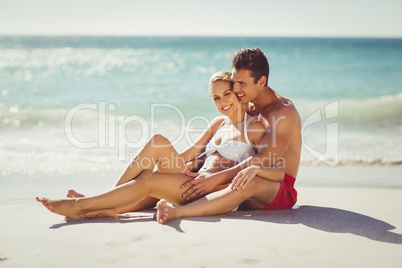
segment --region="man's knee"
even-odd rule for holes
[[[232,184],[229,185],[226,189],[227,192],[232,192],[232,194],[234,194],[245,200],[248,199],[254,195],[256,191],[257,187],[257,185],[251,181],[244,189],[232,189]]]
[[[275,192],[279,189],[280,183],[278,182],[272,181],[256,176],[255,178],[250,181],[243,191],[249,196],[247,197],[251,197],[259,195],[273,191]]]

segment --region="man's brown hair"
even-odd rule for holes
[[[242,48],[235,53],[232,59],[231,65],[233,69],[238,70],[244,69],[250,71],[252,77],[254,77],[254,83],[257,83],[262,76],[266,76],[267,80],[266,86],[268,84],[269,70],[269,66],[268,61],[265,55],[259,48],[254,48],[252,49],[248,48]]]

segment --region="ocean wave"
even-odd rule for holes
[[[301,166],[312,167],[385,167],[398,166],[402,166],[402,157],[392,158],[371,157],[363,156],[351,156],[347,157],[343,157],[338,159],[328,158],[324,160],[313,158],[301,158]]]
[[[53,151],[41,152],[9,152],[5,153],[3,151],[0,164],[0,177],[6,177],[15,174],[21,174],[30,177],[37,177],[42,175],[51,176],[57,176],[90,172],[97,172],[101,174],[105,172],[113,172],[120,173],[126,166],[128,161],[118,160],[117,155],[103,154],[96,155],[92,154],[57,152]],[[344,157],[337,160],[333,159],[327,159],[324,161],[312,158],[302,158],[300,167],[392,167],[402,167],[402,158],[389,159],[385,158],[370,158],[362,156],[360,157]]]
[[[15,173],[25,175],[29,177],[35,177],[43,175],[50,176],[56,176],[89,172],[99,172],[122,171],[127,164],[127,162],[118,160],[116,157],[110,157],[100,154],[96,156],[88,154],[81,154],[79,155],[72,153],[48,151],[46,152],[11,152],[3,153],[0,159],[2,160],[0,164],[0,176],[5,177]]]
[[[386,126],[398,126],[402,127],[402,93],[397,94],[365,99],[343,99],[326,101],[320,100],[294,100],[301,116],[302,122],[318,111],[322,111],[323,119],[325,119],[325,110],[328,106],[336,107],[335,116],[332,120],[344,123],[344,127],[348,130],[348,125],[355,127],[356,123],[361,125]],[[19,128],[37,126],[41,127],[50,126],[62,126],[67,115],[77,104],[70,107],[50,107],[42,105],[36,107],[32,105],[28,106],[12,105],[7,105],[0,102],[0,128],[10,127],[15,128]],[[97,109],[88,109],[80,111],[74,118],[74,122],[79,126],[83,126],[99,123],[100,112],[109,116],[108,106],[106,106],[105,111],[100,111],[102,103],[82,103],[85,104],[95,105]],[[209,102],[203,106],[199,107],[207,107],[212,110],[208,112],[203,109],[194,109],[194,105],[180,103],[177,106],[168,102],[169,107],[173,106],[185,116],[189,115],[194,116],[205,116],[210,117],[214,114],[218,114]],[[123,112],[116,111],[112,114],[115,116],[125,116],[138,115],[138,109],[128,109],[129,105],[125,103],[117,107]],[[149,116],[151,103],[149,105],[142,103],[141,108],[143,120],[149,120]],[[167,115],[159,112],[155,119],[162,122],[168,120]],[[171,108],[169,111],[176,120],[178,116]],[[108,102],[103,105],[109,105]],[[334,102],[338,103],[334,106]]]
[[[310,116],[320,110],[324,120],[325,118],[325,110],[328,106],[333,110],[331,113],[331,118],[336,121],[348,124],[356,124],[372,125],[376,126],[380,125],[385,126],[402,126],[402,93],[371,98],[351,99],[344,99],[318,100],[298,99],[294,101],[303,121],[304,121]]]
[[[197,65],[189,64],[194,73],[212,73],[217,70],[207,63],[208,55],[204,52],[185,52],[169,48],[149,49],[143,48],[139,49],[123,48],[110,49],[94,48],[79,48],[61,47],[63,48],[9,49],[2,49],[0,56],[0,72],[3,77],[17,81],[27,81],[54,78],[79,78],[102,77],[106,76],[113,77],[138,73],[139,74],[151,74],[155,75],[162,74],[176,74],[184,70],[189,67],[188,61],[199,60]]]
[[[51,127],[63,126],[66,113],[65,109],[56,108],[34,107],[30,106],[26,107],[17,105],[6,105],[0,102],[0,129],[15,129],[36,128],[45,129]]]
[[[402,125],[402,93],[398,93],[400,94],[381,96],[382,97],[371,98],[359,100],[342,100],[340,103],[340,113],[341,119],[354,122],[358,122],[371,124],[390,125]]]

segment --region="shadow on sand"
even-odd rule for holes
[[[220,216],[189,218],[184,219],[187,220],[209,222],[219,222],[223,219],[232,219],[256,221],[260,221],[279,224],[302,224],[308,227],[319,230],[332,233],[349,233],[381,242],[397,244],[402,244],[402,235],[400,234],[391,232],[395,227],[383,221],[368,216],[353,212],[336,208],[312,206],[301,206],[296,210],[280,210],[272,211],[250,210],[242,210],[231,212]],[[57,229],[64,226],[93,223],[122,223],[149,222],[154,221],[152,213],[155,210],[148,210],[148,215],[139,215],[135,213],[126,214],[118,218],[108,219],[89,219],[69,221],[51,226],[50,229]],[[169,226],[180,232],[184,232],[180,226],[182,219],[177,219],[169,222],[165,225]]]
[[[313,206],[300,206],[300,208],[295,210],[281,210],[271,211],[249,210],[243,210],[232,212],[218,218],[218,220],[225,218],[234,219],[253,220],[281,224],[302,224],[308,227],[319,230],[332,233],[349,233],[381,242],[397,244],[402,244],[402,234],[390,232],[396,227],[385,222],[368,216],[353,212],[336,208]],[[193,220],[201,220],[204,218],[190,218]]]
[[[58,229],[62,227],[69,226],[84,224],[95,223],[114,223],[114,224],[118,223],[123,224],[127,223],[144,222],[153,222],[155,221],[153,215],[153,213],[149,215],[136,215],[136,213],[127,213],[129,214],[124,214],[120,216],[117,218],[108,218],[90,219],[86,218],[80,219],[70,219],[66,218],[64,222],[52,225],[49,229]],[[154,212],[154,210],[147,210],[147,212]],[[140,212],[141,213],[145,211]]]

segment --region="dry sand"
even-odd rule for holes
[[[66,222],[63,217],[49,212],[33,200],[31,206],[18,206],[6,205],[0,206],[1,219],[0,226],[0,267],[111,267],[205,267],[402,267],[402,189],[387,187],[318,187],[298,186],[300,208],[296,210],[268,211],[237,211],[220,216],[174,220],[165,225],[159,224],[152,220],[153,210],[127,214],[123,218]]]

